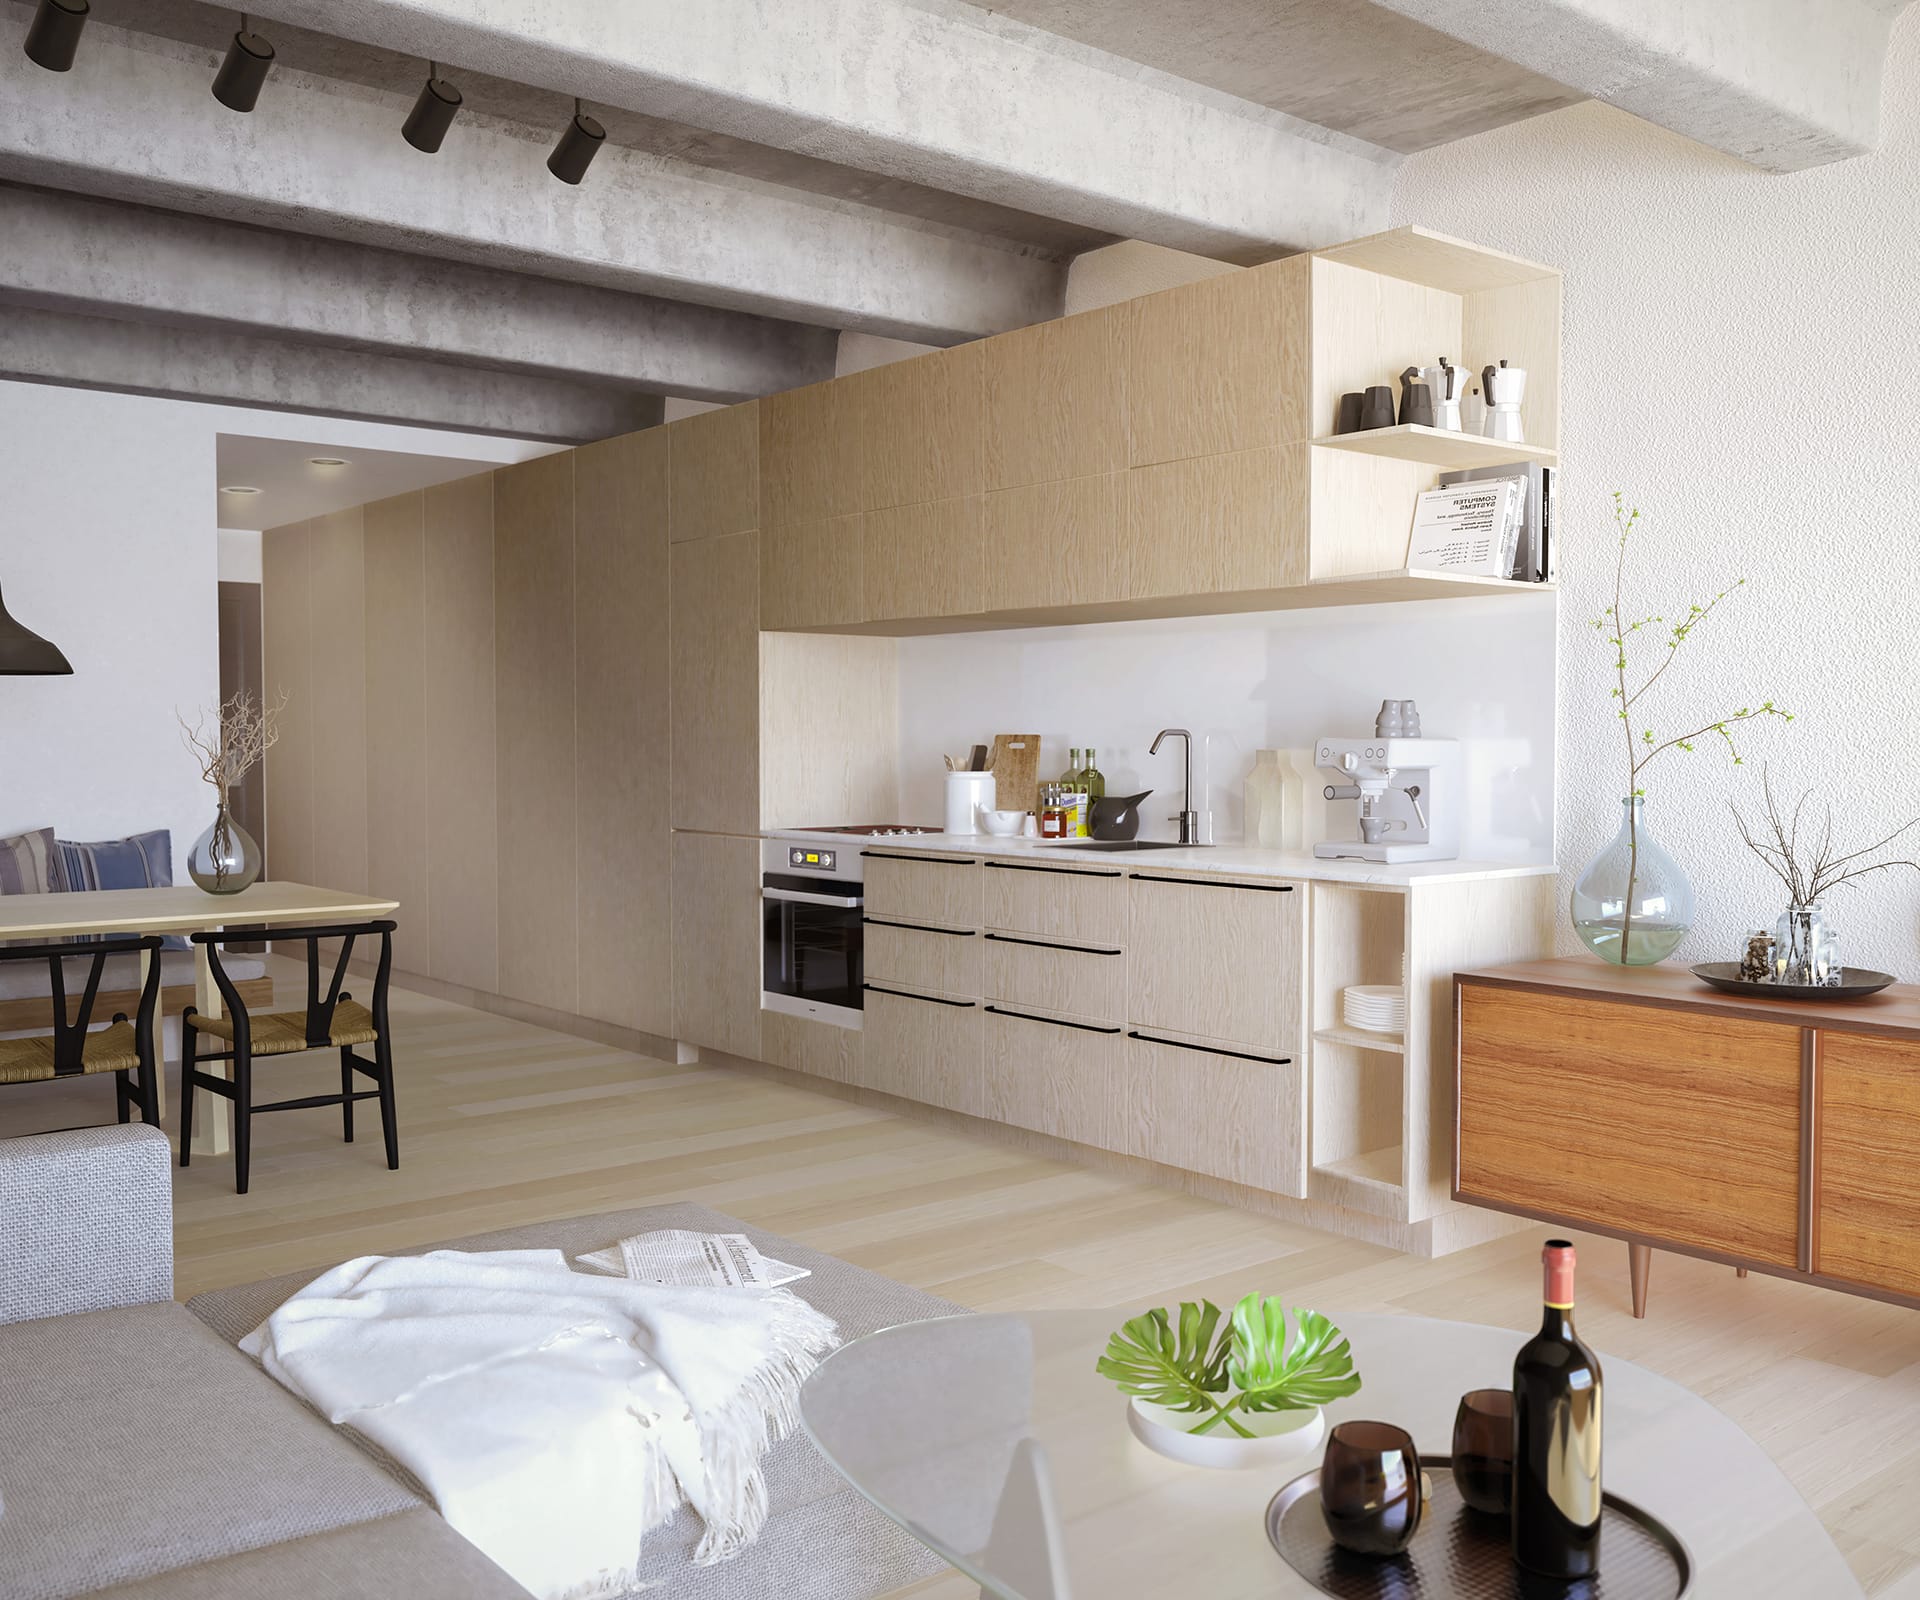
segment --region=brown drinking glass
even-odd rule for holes
[[[1510,1389],[1479,1389],[1464,1394],[1459,1403],[1452,1435],[1452,1476],[1465,1503],[1478,1511],[1505,1516],[1511,1512],[1513,1467],[1513,1397]]]
[[[1422,1475],[1418,1455],[1410,1435],[1394,1425],[1372,1421],[1349,1421],[1335,1427],[1328,1438],[1320,1476],[1320,1496],[1325,1523],[1334,1541],[1344,1549],[1371,1556],[1390,1556],[1404,1551],[1419,1528],[1424,1505]]]

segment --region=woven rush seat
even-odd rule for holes
[[[307,1038],[307,1012],[295,1011],[250,1016],[250,1046],[254,1056],[302,1052],[312,1047]],[[371,1011],[357,1002],[342,999],[334,1010],[326,1046],[341,1047],[374,1042],[379,1036]],[[196,1014],[192,1024],[198,1031],[233,1041],[234,1025],[231,1015],[212,1017]]]
[[[133,1023],[122,1021],[86,1035],[80,1071],[84,1074],[140,1070],[141,1062],[138,1040]],[[0,1084],[48,1081],[55,1078],[55,1040],[51,1035],[0,1041]]]

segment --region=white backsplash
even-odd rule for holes
[[[1459,738],[1463,746],[1462,857],[1541,862],[1553,859],[1556,602],[1541,595],[907,638],[900,641],[901,819],[939,825],[947,754],[959,754],[999,733],[1040,733],[1042,779],[1056,777],[1067,766],[1069,745],[1093,745],[1110,794],[1156,791],[1142,807],[1142,837],[1172,838],[1181,778],[1179,740],[1148,756],[1153,736],[1163,726],[1193,730],[1195,808],[1211,814],[1213,841],[1242,840],[1242,785],[1257,748],[1306,749],[1319,734],[1370,734],[1382,698],[1415,698],[1426,736]],[[1333,804],[1335,819],[1351,818],[1351,804]]]

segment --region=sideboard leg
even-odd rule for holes
[[[1746,1279],[1748,1276],[1748,1269],[1744,1267],[1737,1267],[1736,1270],[1737,1277],[1740,1279]]]
[[[1650,1246],[1639,1244],[1629,1244],[1629,1257],[1632,1309],[1634,1318],[1645,1318],[1646,1305],[1652,1253]]]

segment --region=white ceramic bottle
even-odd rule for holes
[[[1255,750],[1253,765],[1244,783],[1244,828],[1246,845],[1276,850],[1284,848],[1288,817],[1288,769],[1276,749]]]

